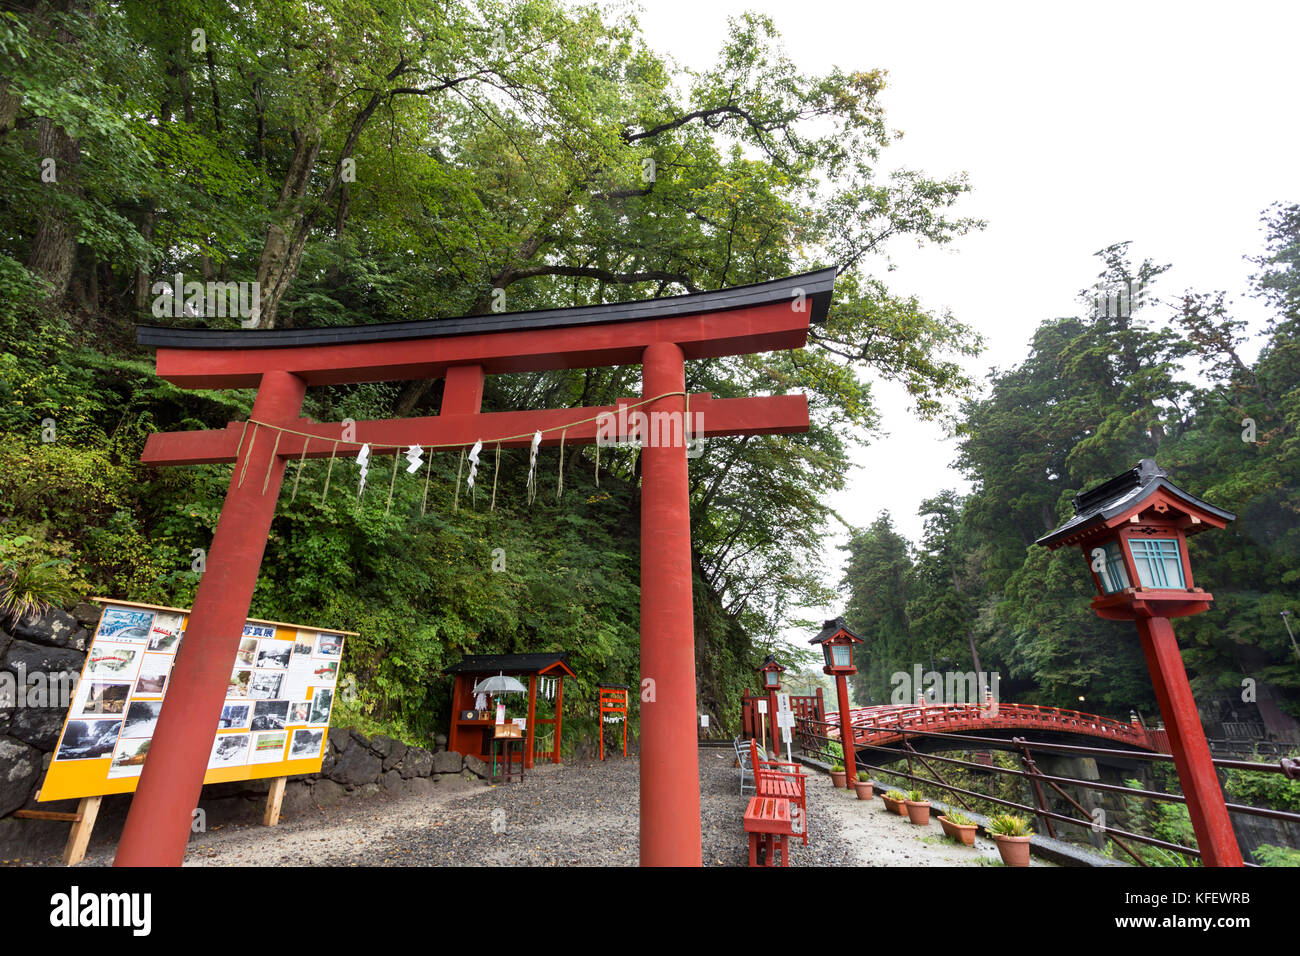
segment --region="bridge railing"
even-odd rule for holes
[[[1126,798],[1179,804],[1187,801],[1179,795],[1045,773],[1034,762],[1034,753],[1110,758],[1152,763],[1172,763],[1169,753],[1061,744],[1015,737],[1009,742],[1019,755],[1020,769],[932,753],[921,754],[910,743],[914,738],[939,738],[952,750],[980,751],[1008,747],[1008,740],[955,732],[953,725],[967,718],[933,713],[900,727],[878,708],[861,708],[862,712],[876,711],[879,723],[865,728],[854,711],[850,713],[855,732],[855,759],[858,768],[911,781],[924,788],[936,788],[952,795],[956,803],[971,811],[971,800],[981,800],[1037,817],[1043,831],[1055,838],[1058,823],[1105,835],[1115,846],[1142,867],[1151,863],[1127,844],[1137,843],[1192,859],[1201,857],[1198,849],[1108,825],[1105,819],[1081,805],[1064,787],[1121,795]],[[947,766],[1014,777],[1027,782],[1035,802],[1033,806],[959,786],[946,780],[938,768]],[[827,762],[828,745],[842,741],[838,715],[828,715],[825,721],[796,720],[796,732],[806,755]],[[1216,769],[1282,774],[1292,780],[1300,780],[1300,761],[1283,758],[1274,763],[1215,758]],[[1300,814],[1228,802],[1227,809],[1232,814],[1260,816],[1300,826]],[[907,770],[886,767],[864,760],[863,750],[887,755],[894,760],[907,759]],[[1044,786],[1069,805],[1075,814],[1061,813],[1049,807]],[[1064,730],[1061,721],[1044,722],[1044,729]],[[889,743],[875,739],[877,730],[893,739]],[[865,739],[859,731],[869,728],[872,739]]]
[[[850,709],[850,720],[855,730],[855,738],[860,741],[881,739],[908,732],[911,728],[933,730],[937,732],[988,729],[992,727],[1021,728],[1041,727],[1067,732],[1076,731],[1092,736],[1101,736],[1153,750],[1162,742],[1167,753],[1167,740],[1154,738],[1148,730],[1140,725],[1070,709],[1036,705],[990,701],[983,704],[972,703],[896,705],[882,705]],[[827,713],[827,722],[839,726],[839,713]]]

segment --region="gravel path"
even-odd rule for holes
[[[255,824],[227,824],[191,839],[186,866],[269,865],[293,866],[440,865],[471,866],[567,865],[632,866],[638,863],[638,760],[633,758],[539,766],[521,783],[492,787],[456,778],[439,784],[432,793],[393,798],[382,795],[288,816],[274,829]],[[945,842],[937,822],[922,829],[884,811],[880,800],[858,801],[851,792],[833,790],[826,775],[814,773],[809,778],[810,845],[792,842],[791,866],[918,866],[985,865],[998,859],[993,843],[981,839],[973,850]],[[738,773],[731,750],[700,750],[703,854],[705,866],[746,866],[749,847],[740,822],[747,799],[738,795]],[[92,851],[81,865],[111,864],[112,847]]]

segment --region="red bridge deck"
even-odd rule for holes
[[[918,731],[944,733],[1017,729],[1035,729],[1099,737],[1146,751],[1170,753],[1165,731],[1148,730],[1140,725],[1068,709],[1011,703],[982,705],[972,704],[882,705],[852,709],[850,713],[855,743],[882,745],[904,740]],[[838,736],[839,712],[833,711],[826,714],[826,722],[831,725],[828,736]]]

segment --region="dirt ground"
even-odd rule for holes
[[[639,768],[635,757],[537,767],[522,783],[494,786],[453,778],[423,792],[395,798],[380,794],[327,808],[314,808],[286,817],[273,829],[254,823],[216,824],[191,839],[185,866],[283,866],[452,865],[457,866],[636,865],[638,861]],[[962,866],[1001,865],[995,845],[985,838],[969,849],[944,839],[937,820],[922,828],[884,810],[881,800],[858,801],[852,792],[835,790],[825,775],[813,773],[809,779],[810,846],[792,843],[792,866]],[[702,836],[705,866],[746,866],[748,847],[741,821],[747,799],[738,793],[738,772],[730,749],[700,751]],[[113,846],[93,843],[82,866],[105,866],[112,862]]]

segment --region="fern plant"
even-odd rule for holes
[[[51,606],[63,606],[75,600],[76,590],[70,570],[71,561],[51,547],[42,548],[41,543],[27,534],[0,540],[0,619],[9,618],[16,620],[28,615],[45,613]]]

